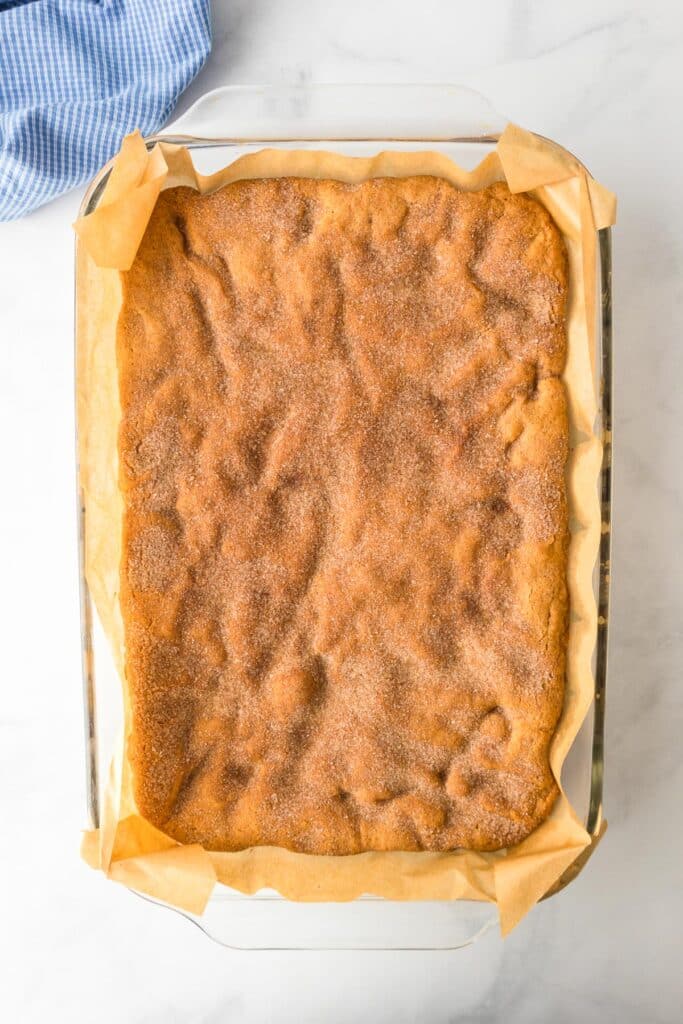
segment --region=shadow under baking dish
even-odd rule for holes
[[[163,133],[146,141],[150,147],[159,141],[181,143],[191,150],[196,166],[204,175],[223,167],[245,154],[265,148],[324,148],[352,156],[367,156],[382,150],[437,150],[465,168],[473,168],[493,149],[506,122],[477,94],[453,85],[410,86],[310,85],[286,88],[263,86],[226,87],[208,94]],[[250,897],[218,883],[201,918],[140,894],[147,902],[174,910],[198,926],[208,937],[227,947],[252,950],[305,949],[456,949],[473,943],[497,922],[496,905],[474,901],[392,901],[368,895],[349,902],[296,903],[266,889]],[[595,700],[563,766],[562,782],[571,802],[591,837],[597,837],[601,829],[604,756],[604,699],[606,690],[611,510],[611,386],[612,364],[611,284],[611,238],[609,228],[599,232],[597,355],[595,384],[599,410],[596,432],[603,440],[603,463],[599,482],[603,529],[594,581],[598,610],[598,632],[594,658]],[[121,687],[109,648],[90,597],[84,569],[85,507],[79,492],[79,539],[88,827],[99,827],[101,799],[122,718]],[[95,210],[111,170],[110,163],[99,172],[86,190],[79,216]],[[579,873],[572,864],[548,895],[554,895]]]

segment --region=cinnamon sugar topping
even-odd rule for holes
[[[139,811],[172,837],[222,851],[269,843],[305,852],[346,854],[369,850],[498,849],[521,840],[548,814],[556,795],[547,752],[563,699],[567,609],[565,578],[568,533],[564,480],[568,433],[564,390],[566,270],[562,239],[544,208],[500,184],[476,193],[463,193],[441,179],[375,179],[359,185],[304,179],[243,180],[204,197],[185,187],[162,192],[125,286],[117,338],[123,418],[119,445],[125,510],[121,593],[132,709],[131,753]]]

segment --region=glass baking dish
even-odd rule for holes
[[[308,85],[291,87],[230,86],[207,94],[167,130],[145,141],[150,148],[159,140],[188,146],[198,169],[205,175],[263,147],[329,149],[355,157],[389,149],[431,149],[470,169],[493,149],[506,122],[480,95],[453,85]],[[449,949],[471,944],[498,920],[495,905],[473,901],[391,901],[366,895],[349,903],[295,903],[265,889],[251,897],[218,884],[201,918],[170,907],[196,923],[209,937],[230,948],[258,949]],[[611,230],[599,231],[597,352],[595,384],[599,410],[596,432],[603,442],[603,460],[599,483],[602,513],[602,536],[594,580],[598,611],[598,628],[594,658],[595,700],[565,762],[562,777],[567,794],[594,841],[545,896],[551,896],[566,886],[581,870],[603,829],[602,807],[608,624],[611,509],[611,393],[612,365],[611,278]],[[79,543],[88,828],[99,827],[101,802],[115,740],[122,727],[121,687],[109,648],[90,597],[84,569],[85,506],[79,492]],[[90,182],[79,211],[80,217],[95,210],[111,171],[111,162]]]

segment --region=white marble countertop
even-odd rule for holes
[[[471,949],[453,953],[237,953],[214,946],[181,918],[145,904],[87,869],[78,858],[78,832],[84,823],[83,758],[73,470],[72,233],[79,195],[71,193],[21,222],[0,226],[0,430],[4,487],[0,511],[2,556],[3,698],[0,707],[3,826],[0,833],[2,1003],[7,1021],[124,1022],[427,1022],[466,1021],[541,1024],[679,1022],[683,984],[680,959],[683,898],[680,737],[683,733],[682,531],[681,404],[683,309],[683,212],[678,161],[683,158],[679,102],[683,86],[683,11],[675,1],[642,4],[596,0],[551,5],[530,0],[463,5],[442,0],[322,3],[315,0],[215,0],[215,46],[208,65],[184,97],[181,110],[209,87],[232,82],[353,81],[458,81],[480,90],[513,120],[561,141],[619,196],[619,223],[615,234],[616,442],[613,594],[606,789],[607,837],[579,881],[531,914],[505,943],[492,933]]]

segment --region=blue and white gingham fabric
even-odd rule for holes
[[[144,136],[156,132],[170,115],[181,93],[198,73],[211,49],[210,0],[0,0],[0,220],[16,219],[72,187],[89,179],[118,149],[124,135],[138,127]]]

